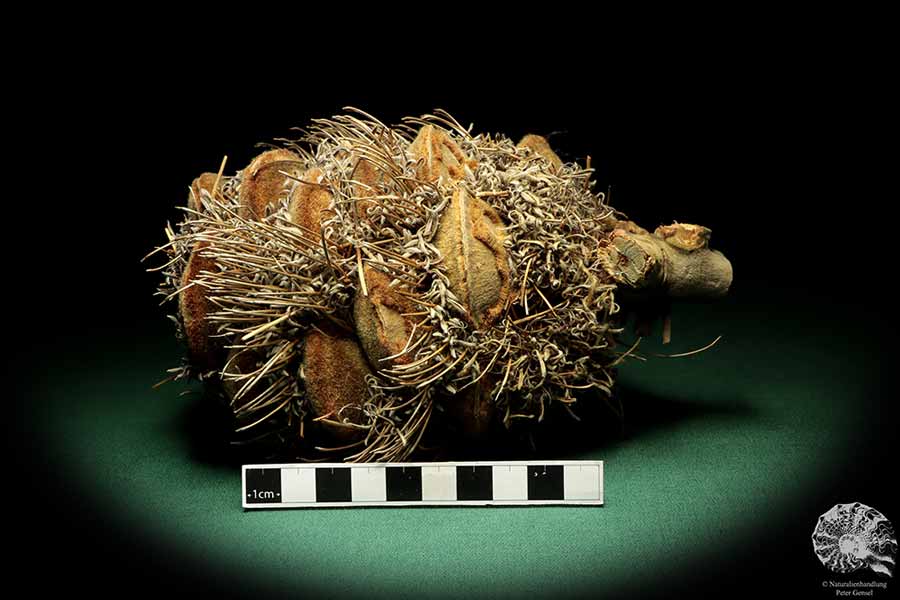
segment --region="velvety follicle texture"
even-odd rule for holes
[[[427,181],[435,182],[441,180],[448,184],[454,181],[459,181],[465,177],[465,167],[474,168],[475,162],[468,158],[458,144],[443,130],[431,125],[425,125],[420,131],[410,147],[410,151],[415,159],[421,161],[418,171],[419,177]]]
[[[365,268],[368,295],[357,293],[354,303],[354,319],[361,344],[373,368],[377,370],[395,364],[410,363],[411,358],[410,354],[401,354],[409,341],[413,328],[413,323],[410,318],[404,315],[414,311],[413,303],[390,286],[390,278],[385,274],[373,268]]]
[[[291,193],[289,207],[289,217],[291,222],[303,228],[306,234],[314,239],[318,239],[322,222],[334,215],[330,208],[332,200],[332,196],[323,178],[324,174],[320,168],[315,167],[308,170],[302,175]]]
[[[353,183],[351,189],[356,207],[358,219],[366,219],[370,208],[376,203],[365,198],[377,197],[385,185],[387,179],[384,173],[369,160],[364,158],[359,158],[356,162],[351,175]]]
[[[506,251],[503,245],[502,221],[493,208],[481,199],[474,197],[461,187],[457,187],[450,203],[441,217],[440,225],[434,242],[443,257],[443,268],[448,278],[451,290],[467,310],[467,317],[478,327],[487,327],[500,316],[509,293],[509,271]]]
[[[201,191],[205,191],[211,198],[214,194],[214,189],[217,179],[217,174],[207,172],[194,179],[191,186],[191,190],[188,196],[188,208],[198,213],[202,210],[201,203]]]
[[[527,134],[521,139],[517,145],[518,148],[529,148],[536,154],[548,160],[555,170],[559,170],[562,166],[562,162],[558,155],[554,152],[546,139],[542,136],[534,134]]]
[[[282,171],[297,175],[302,166],[299,156],[285,149],[275,149],[264,152],[255,158],[243,171],[239,199],[241,216],[245,218],[261,219],[265,216],[267,207],[277,202],[286,195],[286,184],[289,178],[284,175]]]
[[[216,264],[211,258],[202,255],[202,251],[208,247],[208,243],[201,241],[196,243],[181,278],[182,289],[179,295],[179,306],[182,326],[191,359],[207,369],[215,367],[218,361],[221,343],[215,338],[210,337],[211,331],[207,319],[210,309],[206,288],[196,282],[201,271],[211,271]]]
[[[355,337],[340,333],[324,332],[313,328],[306,336],[302,364],[306,392],[313,412],[317,417],[341,423],[347,421],[358,424],[365,420],[360,409],[368,397],[366,377],[372,372]],[[354,429],[326,423],[325,428],[334,435],[341,438],[352,438],[359,432]]]

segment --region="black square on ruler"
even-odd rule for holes
[[[422,476],[420,467],[386,467],[386,501],[422,501]]]
[[[281,490],[281,470],[276,468],[268,469],[247,469],[245,474],[246,490],[246,503],[278,503],[282,501]]]
[[[315,467],[316,485],[316,502],[350,502],[352,498],[351,491],[351,477],[350,468]]]
[[[563,469],[563,465],[529,465],[528,470],[528,500],[564,500]]]
[[[492,466],[457,466],[456,472],[457,490],[457,500],[493,500]]]

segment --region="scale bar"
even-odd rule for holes
[[[582,505],[603,505],[603,461],[498,461],[491,462],[399,463],[319,463],[244,465],[242,469],[242,506],[247,509],[397,506]]]

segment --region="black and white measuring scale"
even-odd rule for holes
[[[603,461],[490,461],[484,462],[398,463],[320,463],[244,465],[242,469],[243,508],[250,509],[306,508],[386,506],[585,505],[603,505]]]

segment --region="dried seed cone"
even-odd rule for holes
[[[211,258],[202,255],[202,249],[209,247],[206,242],[200,241],[195,244],[182,276],[182,289],[179,295],[179,307],[183,331],[187,341],[189,357],[192,362],[205,370],[216,368],[220,364],[221,344],[216,338],[210,338],[211,331],[207,318],[210,312],[210,304],[208,300],[206,288],[195,283],[200,271],[211,271],[216,265]]]
[[[361,345],[373,368],[377,370],[396,364],[405,364],[411,361],[410,355],[401,353],[407,345],[413,330],[413,322],[403,314],[413,312],[412,302],[398,293],[396,289],[390,287],[390,278],[380,271],[367,267],[364,271],[368,289],[368,297],[359,291],[355,298],[353,315]],[[390,361],[385,359],[394,356]]]
[[[288,179],[280,171],[296,173],[302,166],[299,156],[287,150],[281,149],[276,149],[264,152],[258,156],[244,169],[241,183],[239,199],[240,207],[240,214],[243,218],[262,219],[265,215],[267,206],[277,203],[285,194],[285,185]]]
[[[307,334],[302,361],[302,366],[306,392],[313,414],[331,421],[362,424],[365,420],[360,409],[368,398],[366,376],[372,373],[356,339],[347,335],[313,329]],[[342,439],[352,439],[359,436],[359,431],[351,427],[345,427],[326,423],[323,428],[336,437]]]
[[[214,194],[214,188],[217,178],[217,174],[207,172],[194,179],[191,186],[191,192],[188,196],[188,201],[187,205],[189,209],[198,212],[202,211],[201,202],[201,189],[211,196]]]
[[[473,134],[446,112],[407,118],[400,127],[390,127],[368,114],[351,109],[349,114],[314,121],[292,149],[265,151],[234,177],[203,174],[192,182],[188,216],[176,230],[167,227],[161,295],[178,297],[178,310],[190,357],[173,378],[199,377],[220,383],[234,413],[237,434],[269,439],[286,448],[311,429],[312,444],[290,450],[338,461],[406,460],[422,443],[433,421],[445,424],[470,439],[517,426],[535,427],[564,409],[577,418],[580,404],[610,400],[618,366],[630,354],[619,347],[628,307],[620,310],[620,299],[719,297],[731,284],[731,263],[708,247],[709,229],[676,223],[650,233],[608,206],[606,195],[593,192],[588,170],[561,161],[542,136],[525,136],[518,144],[503,135]],[[319,443],[317,432],[340,443]],[[223,362],[226,346],[233,354]]]
[[[482,200],[471,196],[464,188],[458,187],[443,215],[434,242],[443,257],[445,271],[452,291],[467,309],[467,316],[478,329],[488,327],[498,319],[502,312],[510,292],[510,277],[506,251],[503,245],[502,221],[494,209]]]

